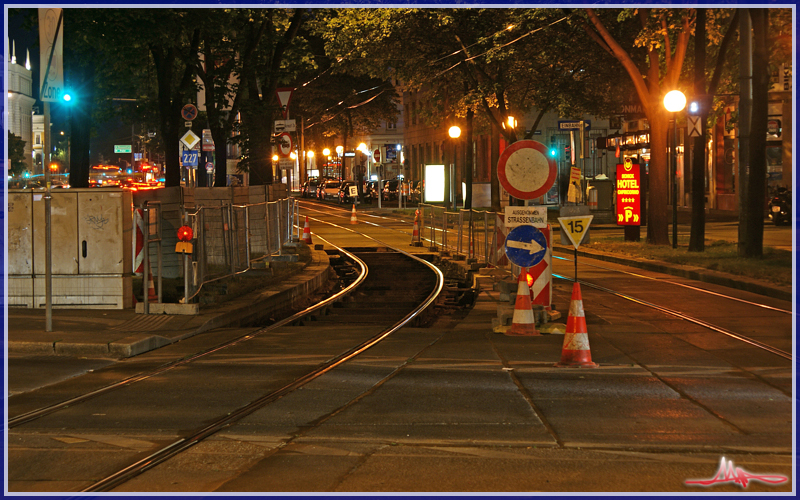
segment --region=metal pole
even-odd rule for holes
[[[46,321],[45,328],[47,332],[52,332],[52,265],[51,202],[52,198],[51,193],[51,184],[49,164],[51,145],[51,140],[49,132],[50,122],[49,102],[45,101],[44,105],[45,109],[45,128],[47,135],[45,147],[47,148],[47,153],[43,158],[43,171],[45,183],[44,208],[45,214],[45,297]]]
[[[251,251],[250,244],[250,231],[249,210],[249,206],[245,206],[245,226],[246,234],[245,232],[246,246],[246,259],[247,267],[249,270],[250,266]]]
[[[158,278],[158,288],[157,293],[158,303],[163,303],[163,265],[162,267],[163,259],[163,236],[161,219],[162,215],[160,203],[157,207],[156,215],[157,233],[158,240],[157,241],[158,262],[157,266]]]
[[[149,209],[146,202],[142,209],[144,222],[144,230],[143,269],[142,275],[143,279],[143,310],[144,314],[149,314],[149,298],[148,294],[149,284],[148,282],[149,276]]]
[[[672,230],[672,235],[673,239],[672,244],[673,249],[677,248],[678,227],[677,214],[677,124],[676,113],[673,113],[673,129],[672,152],[673,159],[672,164],[672,221],[673,225]]]
[[[574,276],[575,276],[574,280],[577,284],[578,280],[577,274],[578,270],[578,250],[576,247],[574,250]]]
[[[183,250],[184,264],[184,304],[188,304],[190,295],[189,284],[189,263],[188,254]]]

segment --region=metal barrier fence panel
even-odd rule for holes
[[[470,210],[461,210],[457,212],[446,212],[443,207],[421,203],[419,207],[420,213],[420,234],[423,241],[427,241],[427,246],[432,250],[447,252],[465,256],[467,259],[486,264],[497,265],[498,259],[497,245],[498,237],[497,233],[502,220],[503,215],[495,212]]]
[[[199,206],[195,212],[186,214],[186,220],[195,230],[195,250],[192,255],[191,272],[193,276],[189,281],[188,302],[195,298],[204,284],[247,271],[257,262],[268,260],[274,255],[280,255],[283,245],[292,239],[294,223],[298,216],[297,205],[292,198],[246,205]]]

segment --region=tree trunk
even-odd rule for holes
[[[267,109],[265,104],[260,98],[249,99],[248,111],[241,114],[247,131],[249,143],[248,156],[250,185],[261,185],[272,184],[274,181],[272,161],[272,138],[271,115]]]
[[[749,155],[750,171],[747,195],[748,201],[747,211],[748,237],[744,245],[744,257],[759,258],[763,256],[763,234],[766,188],[766,144],[769,84],[767,38],[767,9],[757,9],[749,9],[753,28],[753,68],[752,77],[753,100],[751,120],[751,131]]]
[[[227,133],[224,129],[212,129],[212,137],[214,138],[215,148],[215,157],[214,184],[213,182],[214,187],[225,187],[227,184]]]
[[[492,125],[491,134],[490,168],[491,182],[491,211],[499,213],[501,209],[500,188],[497,167],[500,155],[499,146],[499,130],[496,126]]]
[[[648,213],[647,244],[669,245],[668,230],[669,219],[668,214],[668,198],[670,179],[669,159],[667,138],[670,125],[669,113],[661,106],[652,105],[652,116],[648,116],[650,123],[650,143],[651,155],[649,167],[648,207]]]
[[[474,162],[473,153],[473,129],[474,111],[470,109],[467,112],[465,124],[465,163],[464,167],[465,171],[466,196],[464,202],[464,208],[469,210],[472,209],[473,185],[473,166]]]
[[[705,174],[706,168],[705,139],[703,133],[698,137],[692,138],[692,163],[691,167],[692,215],[689,251],[704,252],[705,226]],[[705,69],[706,61],[706,46],[705,27],[706,17],[704,8],[696,8],[696,15],[694,75],[695,73],[694,89],[695,99],[706,93]],[[701,108],[700,122],[702,132],[705,128],[708,114],[705,104]]]
[[[90,139],[94,97],[94,67],[90,64],[76,69],[73,74],[78,80],[72,83],[80,89],[79,102],[77,106],[73,106],[69,115],[71,140],[69,159],[70,166],[69,183],[71,187],[80,188],[88,188],[90,173]]]

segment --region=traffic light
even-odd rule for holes
[[[706,94],[694,96],[687,105],[687,114],[691,116],[708,116],[714,96]]]

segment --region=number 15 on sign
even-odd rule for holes
[[[558,220],[562,228],[572,243],[574,247],[575,282],[577,282],[577,250],[588,232],[589,226],[593,218],[593,215],[585,215],[583,216],[561,217]]]

